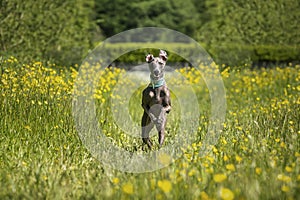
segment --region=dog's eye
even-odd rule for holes
[[[159,62],[160,65],[163,65],[163,62]]]

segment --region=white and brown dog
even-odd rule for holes
[[[150,75],[151,84],[147,87],[152,87],[155,91],[155,95],[157,102],[161,102],[167,113],[170,112],[171,108],[170,98],[169,91],[166,84],[164,77],[165,73],[164,72],[167,59],[168,59],[167,54],[164,50],[160,50],[159,55],[159,57],[155,57],[151,54],[146,55],[146,61],[149,65]],[[163,93],[161,98],[161,92]]]
[[[171,109],[170,93],[164,78],[165,72],[164,72],[167,59],[167,54],[164,50],[160,50],[159,57],[155,57],[151,54],[146,55],[146,62],[148,63],[150,72],[150,83],[147,88],[143,89],[142,100],[142,105],[144,112],[141,123],[142,127],[142,138],[144,143],[151,149],[152,143],[149,137],[149,133],[155,124],[158,131],[159,137],[159,141],[160,148],[164,141],[165,130],[166,118],[166,113],[169,113]]]

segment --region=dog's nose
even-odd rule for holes
[[[158,69],[157,69],[153,71],[154,75],[157,76],[158,76],[160,72],[159,71]]]

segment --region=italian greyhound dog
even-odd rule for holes
[[[166,113],[169,113],[171,109],[170,93],[165,81],[164,76],[164,71],[167,59],[167,54],[164,50],[160,50],[159,57],[155,57],[151,54],[146,55],[146,61],[148,64],[150,72],[150,83],[147,88],[144,89],[142,93],[142,106],[144,110],[141,123],[142,129],[142,139],[145,145],[146,144],[151,150],[152,146],[152,142],[149,137],[149,133],[154,126],[155,125],[158,132],[158,137],[159,147],[161,147],[164,141],[165,133],[166,117]]]

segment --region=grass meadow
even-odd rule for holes
[[[300,189],[300,65],[292,66],[255,69],[245,67],[221,69],[221,73],[226,91],[227,110],[222,133],[210,153],[202,156],[198,154],[203,144],[201,138],[206,132],[209,123],[210,103],[209,94],[199,72],[193,68],[184,68],[177,70],[194,89],[199,103],[201,112],[197,132],[199,138],[186,148],[182,148],[182,156],[167,167],[153,172],[141,173],[127,173],[114,169],[104,168],[100,160],[95,159],[82,143],[76,129],[72,112],[73,85],[78,72],[72,68],[65,68],[49,64],[45,67],[41,62],[23,63],[12,57],[2,61],[0,71],[0,199],[204,199],[299,199]],[[119,69],[106,69],[100,80],[97,91],[94,95],[97,103],[97,114],[104,134],[117,145],[130,152],[141,151],[142,142],[139,138],[128,136],[114,124],[110,100],[118,97],[113,94],[113,89],[123,71]],[[172,93],[173,109],[168,117],[167,133],[165,145],[170,145],[177,134],[177,126],[179,113],[177,97]],[[139,88],[132,96],[128,105],[131,119],[138,124],[142,114],[140,91],[144,88]],[[155,134],[152,140],[157,140]]]

